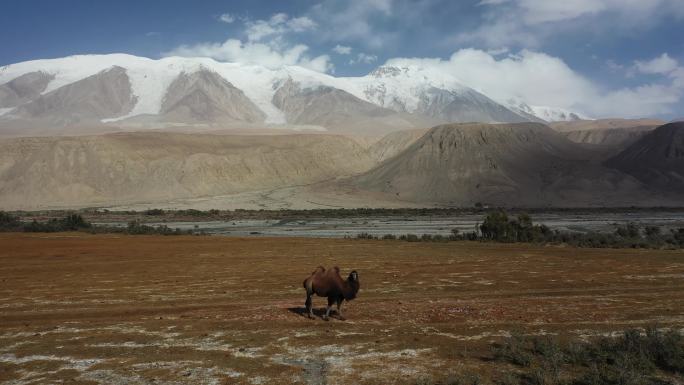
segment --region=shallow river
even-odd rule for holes
[[[359,233],[367,233],[379,236],[386,234],[402,235],[410,233],[414,234],[449,235],[454,228],[462,232],[473,231],[483,219],[483,214],[465,214],[456,216],[412,217],[395,216],[364,218],[333,218],[278,220],[197,221],[191,222],[154,222],[146,224],[153,225],[165,224],[171,228],[190,229],[196,228],[210,234],[229,236],[277,236],[341,238],[347,236],[355,237]],[[603,213],[599,214],[547,213],[531,215],[534,223],[546,225],[553,229],[576,232],[599,231],[613,232],[616,224],[635,222],[641,225],[657,225],[666,229],[684,227],[684,212],[640,212],[633,213]],[[125,223],[103,223],[98,223],[125,227]]]

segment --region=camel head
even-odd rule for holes
[[[348,290],[344,294],[345,300],[351,300],[355,298],[359,290],[360,286],[359,279],[357,271],[353,270],[349,275],[347,280]]]

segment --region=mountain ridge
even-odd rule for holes
[[[373,124],[384,127],[378,134],[390,131],[393,124],[403,121],[397,128],[424,127],[428,124],[475,121],[490,122],[521,122],[539,118],[510,108],[463,84],[449,74],[430,72],[423,68],[382,66],[364,77],[337,77],[296,66],[288,66],[276,69],[250,64],[219,62],[209,58],[168,57],[156,60],[123,54],[104,55],[79,55],[56,59],[35,60],[0,67],[0,127],[16,124],[22,120],[32,120],[32,116],[21,115],[21,106],[53,92],[115,68],[121,68],[130,85],[127,95],[120,95],[135,101],[130,109],[123,114],[113,112],[96,116],[92,114],[80,115],[67,110],[61,114],[82,118],[58,122],[63,126],[77,124],[116,124],[120,126],[143,123],[148,119],[159,121],[165,119],[145,118],[164,115],[164,100],[174,91],[171,87],[181,79],[199,73],[213,73],[245,96],[236,104],[253,110],[243,117],[233,111],[230,119],[238,123],[257,123],[268,126],[294,124],[320,126],[321,115],[337,113],[332,103],[322,103],[326,108],[308,120],[289,121],[286,113],[274,103],[279,88],[290,78],[304,91],[330,90],[359,99],[353,103],[358,110],[349,111],[349,114],[367,115],[368,104],[395,114],[386,114],[387,123],[375,116],[368,122],[359,123],[372,131]],[[21,99],[10,92],[11,82],[32,73],[49,77],[42,88],[37,85]],[[219,109],[207,95],[216,91],[208,83],[196,91],[193,111]],[[182,119],[185,124],[221,124],[223,119],[213,119],[209,112],[207,116],[196,116],[195,120]],[[60,101],[61,105],[70,106],[70,101]],[[329,124],[339,130],[339,123]],[[319,92],[323,97],[331,93]]]

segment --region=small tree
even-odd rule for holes
[[[78,214],[73,213],[68,215],[62,221],[62,230],[71,230],[73,231],[93,227],[89,222],[86,222],[82,216]]]
[[[640,237],[640,231],[638,225],[632,222],[630,222],[623,226],[617,226],[616,231],[616,235],[617,235],[623,238],[634,239]]]
[[[511,239],[512,227],[505,212],[501,211],[493,212],[487,215],[483,223],[480,227],[481,232],[484,239],[500,241],[510,241]]]

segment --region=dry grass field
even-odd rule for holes
[[[70,233],[48,234],[5,234],[0,234],[0,382],[7,384],[290,384],[342,384],[413,383],[426,376],[439,379],[456,370],[478,371],[485,381],[514,368],[492,359],[491,345],[517,330],[528,335],[556,334],[570,338],[589,338],[653,324],[666,328],[684,328],[684,251],[585,249],[475,243],[418,243],[332,239],[129,236]],[[301,281],[318,265],[339,265],[345,277],[352,268],[359,271],[361,288],[358,298],[345,306],[347,321],[308,319],[301,314],[305,297]],[[325,300],[316,297],[314,307],[323,308]]]

